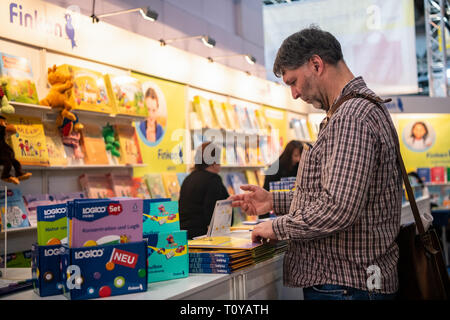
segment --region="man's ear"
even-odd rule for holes
[[[310,58],[310,62],[312,63],[313,70],[317,73],[322,73],[324,65],[324,63],[322,59],[318,55],[314,55]]]

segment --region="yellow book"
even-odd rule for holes
[[[57,67],[71,74],[73,83],[72,93],[72,97],[75,108],[73,109],[83,110],[113,114],[115,110],[108,96],[104,77],[100,72],[65,64]]]
[[[139,80],[131,76],[125,75],[115,75],[107,74],[104,76],[109,98],[115,109],[118,114],[123,114],[137,116],[148,116],[148,111],[144,101],[144,94],[142,90],[142,86]]]
[[[162,177],[166,195],[172,199],[173,201],[177,201],[179,197],[180,189],[178,178],[175,172],[164,172],[163,174],[162,172]]]
[[[258,185],[261,187],[265,186],[264,185],[265,178],[264,171],[263,169],[257,169],[259,170],[255,170],[255,173],[258,181]]]
[[[23,165],[28,165],[49,166],[49,160],[46,140],[43,123],[42,123],[40,118],[34,117],[29,117],[15,114],[13,115],[8,115],[8,123],[14,125],[17,131],[17,133],[10,136],[8,140],[15,153],[15,158]]]
[[[221,103],[217,101],[211,100],[209,100],[213,115],[214,115],[216,122],[216,123],[219,127],[220,128],[224,129],[228,129],[231,127],[230,126],[224,113]]]
[[[142,157],[138,141],[135,127],[131,125],[117,124],[115,127],[116,134],[118,138],[120,145],[120,154],[119,163],[122,164],[132,165],[135,164],[142,164]]]
[[[161,174],[157,173],[151,173],[144,176],[144,180],[147,185],[147,187],[152,199],[161,198],[165,198],[167,197],[166,193],[164,189],[164,186]]]
[[[101,127],[97,124],[91,123],[84,123],[84,127],[81,132],[81,143],[85,157],[84,160],[85,164],[97,165],[104,164],[110,164],[107,156],[106,149]]]
[[[233,130],[238,129],[239,119],[238,119],[233,107],[229,104],[224,102],[223,104],[222,102],[222,108],[224,112],[225,117],[229,126],[228,128]]]
[[[256,175],[255,171],[249,170],[245,170],[245,174],[247,179],[248,184],[259,186]]]
[[[43,122],[46,139],[46,142],[49,159],[49,165],[67,165],[68,161],[66,153],[62,141],[61,134],[57,127],[57,125],[51,122]]]
[[[259,126],[260,127],[258,128],[263,130],[268,128],[267,124],[267,120],[264,115],[262,110],[255,109],[255,116]]]
[[[193,106],[195,111],[199,116],[203,124],[203,127],[214,128],[216,127],[213,116],[211,112],[211,108],[209,103],[208,100],[200,96],[195,96],[193,102]]]

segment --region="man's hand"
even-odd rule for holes
[[[242,185],[241,189],[245,191],[251,191],[248,193],[240,194],[229,197],[230,200],[232,200],[232,207],[240,207],[248,215],[261,215],[266,213],[272,210],[273,206],[272,201],[272,194],[266,190],[258,186],[252,185]]]
[[[273,221],[269,220],[258,224],[255,226],[252,232],[252,241],[255,242],[261,242],[261,240],[268,240],[266,239],[273,240],[277,240],[276,236],[273,230],[272,225]]]

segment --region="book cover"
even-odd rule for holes
[[[84,127],[81,132],[81,143],[83,152],[85,156],[84,159],[85,164],[96,165],[109,164],[109,160],[107,155],[106,148],[104,140],[102,133],[102,129],[100,125],[93,123],[84,123]]]
[[[104,76],[99,72],[71,65],[65,64],[59,67],[64,71],[71,74],[73,83],[72,96],[75,107],[74,109],[106,113],[113,114],[115,111],[108,97]]]
[[[97,199],[88,201],[84,200],[73,200],[73,209],[69,211],[72,232],[68,234],[71,238],[69,240],[70,246],[75,248],[111,244],[115,244],[141,241],[143,233],[142,224],[143,200],[134,198],[123,198],[119,199]]]
[[[237,157],[236,153],[235,146],[234,142],[227,142],[225,146],[225,153],[226,161],[227,165],[236,165],[237,163]]]
[[[239,120],[233,106],[232,106],[228,103],[224,102],[221,104],[224,112],[224,114],[228,124],[229,124],[228,129],[229,129],[233,130],[238,129],[239,124]]]
[[[199,116],[202,122],[204,128],[205,127],[212,128],[216,127],[208,100],[200,96],[194,96],[193,101],[193,106],[195,111]]]
[[[247,116],[249,120],[249,123],[252,129],[257,130],[259,130],[260,129],[259,124],[256,118],[255,110],[247,107],[246,110]]]
[[[195,111],[191,111],[190,113],[189,111],[189,119],[190,129],[193,130],[201,130],[203,126],[203,124],[199,116]]]
[[[256,172],[252,170],[245,170],[245,175],[247,179],[248,183],[249,184],[259,186],[258,180],[256,174]]]
[[[143,177],[146,183],[151,196],[153,199],[160,198],[166,198],[166,194],[161,174],[157,173],[150,173],[152,174],[147,174]]]
[[[427,183],[431,182],[431,172],[430,168],[417,168],[417,173],[420,178],[421,178],[422,182]]]
[[[133,183],[131,175],[127,174],[120,174],[110,173],[106,175],[110,178],[111,185],[116,197],[134,197],[133,194]]]
[[[246,250],[238,249],[225,249],[203,248],[189,248],[189,257],[193,259],[204,259],[208,260],[208,259],[212,260],[217,259],[224,259],[228,261],[235,259],[243,259],[251,257],[251,252]]]
[[[237,164],[241,166],[246,166],[244,165],[248,164],[247,156],[245,150],[245,144],[237,142],[235,146],[236,154],[236,158]]]
[[[218,200],[216,202],[212,217],[210,222],[208,226],[206,237],[221,236],[226,235],[230,233],[231,222],[232,218],[232,213],[231,200]]]
[[[132,180],[133,185],[132,190],[133,197],[135,197],[143,199],[147,199],[151,198],[151,196],[149,192],[146,184],[143,177],[133,177]]]
[[[37,208],[37,231],[38,245],[42,246],[53,245],[68,244],[67,231],[67,204],[55,204],[51,205],[39,206]]]
[[[106,175],[102,174],[82,174],[79,178],[80,185],[84,193],[87,197],[92,199],[99,198],[107,198],[114,197],[115,194],[111,185],[110,180]]]
[[[431,171],[431,182],[434,183],[444,183],[445,181],[445,168],[443,167],[432,167],[430,171]]]
[[[39,104],[39,101],[36,88],[33,77],[33,74],[30,61],[27,58],[15,56],[0,52],[0,80],[6,82],[5,89],[5,93],[9,101],[19,102],[33,104]]]
[[[229,129],[229,125],[225,116],[221,103],[217,101],[213,100],[209,100],[213,115],[219,128],[225,129]]]
[[[143,163],[142,156],[138,141],[136,130],[134,126],[121,124],[116,124],[115,126],[116,134],[118,138],[120,145],[120,154],[119,163],[128,165],[141,164]]]
[[[143,203],[143,231],[144,235],[152,233],[165,232],[171,232],[180,230],[179,218],[178,201],[171,201],[170,198],[162,198],[160,199],[145,199]]]
[[[119,75],[105,74],[105,83],[110,101],[113,104],[117,114],[123,114],[135,116],[142,116],[144,117],[148,115],[148,111],[144,101],[144,95],[142,90],[142,86],[139,80],[131,76],[125,75]]]
[[[34,117],[29,117],[16,114],[8,115],[8,122],[16,127],[17,133],[8,137],[9,143],[14,150],[16,159],[23,165],[49,166],[49,160],[46,140],[43,123],[40,118]]]
[[[5,210],[5,204],[4,200],[0,201],[0,230],[22,228],[31,226],[28,219],[28,213],[26,209],[25,203],[20,189],[7,189],[7,210]],[[0,191],[0,199],[5,199],[5,192],[2,188]]]
[[[68,160],[62,140],[60,131],[58,129],[56,124],[49,122],[44,122],[43,124],[44,128],[44,132],[46,137],[46,144],[48,153],[49,161],[50,166],[64,166],[68,164]]]
[[[178,201],[180,191],[180,187],[177,176],[175,172],[163,172],[162,174],[162,178],[165,190],[166,195],[175,201]]]
[[[268,129],[267,120],[262,110],[256,109],[255,112],[255,116],[258,122],[259,128],[262,130],[266,130]]]
[[[246,108],[241,106],[235,105],[234,106],[235,112],[238,118],[240,126],[241,129],[245,130],[249,130],[251,129],[251,125],[246,111]]]
[[[208,248],[229,249],[239,249],[250,250],[262,245],[260,242],[256,243],[249,239],[240,238],[228,236],[219,236],[217,237],[210,237],[199,239],[192,240],[188,240],[188,244],[189,248]]]

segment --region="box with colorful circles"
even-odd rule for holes
[[[35,293],[43,297],[46,296],[58,295],[63,293],[63,283],[60,266],[61,266],[61,256],[65,250],[64,246],[58,245],[39,246],[38,244],[33,244],[31,252],[31,265],[33,286]]]
[[[77,248],[71,248],[65,247],[65,252],[62,256],[62,275],[64,286],[63,290],[66,297],[72,300],[77,300],[97,298],[101,298],[110,296],[142,292],[147,291],[147,247],[145,241],[131,243],[96,246]]]

